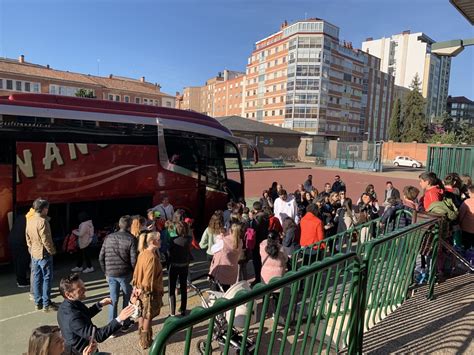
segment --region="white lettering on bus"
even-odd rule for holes
[[[34,174],[32,160],[32,155],[31,150],[27,149],[23,150],[23,161],[17,153],[16,159],[17,169],[17,183],[20,183],[19,170],[21,170],[22,174],[28,178],[30,178],[34,177]]]
[[[47,170],[51,170],[52,166],[52,163],[56,160],[57,164],[60,166],[64,164],[60,151],[56,144],[52,143],[46,143],[45,151],[45,155],[42,161],[43,161],[44,169]]]
[[[76,147],[83,155],[87,155],[88,153],[88,149],[87,144],[80,144],[68,143],[68,144],[70,155],[71,160],[77,160],[77,156]]]

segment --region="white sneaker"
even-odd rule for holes
[[[93,267],[89,267],[91,268],[87,268],[82,271],[84,273],[91,273],[95,271]]]
[[[82,272],[83,270],[83,268],[81,267],[75,267],[70,270],[73,272]]]

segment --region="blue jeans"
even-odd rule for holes
[[[53,276],[53,258],[50,254],[41,259],[36,259],[32,258],[33,291],[34,295],[34,300],[36,305],[41,305],[44,307],[49,306],[51,302],[51,287]]]
[[[108,276],[108,281],[110,293],[110,296],[112,300],[112,304],[109,308],[109,321],[110,321],[116,318],[118,314],[117,310],[118,308],[118,301],[121,290],[123,293],[123,308],[127,307],[130,300],[132,291],[131,280],[132,282],[132,274],[121,277],[114,277]]]

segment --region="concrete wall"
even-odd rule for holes
[[[383,144],[382,155],[382,161],[385,163],[392,163],[396,156],[408,156],[417,160],[418,160],[425,165],[426,164],[428,148],[428,144],[424,143],[402,143],[398,142],[388,141]],[[435,146],[451,146],[448,144],[429,144]]]

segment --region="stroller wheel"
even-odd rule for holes
[[[204,340],[199,340],[196,345],[196,346],[198,353],[202,355],[205,354],[206,346],[206,341]]]

